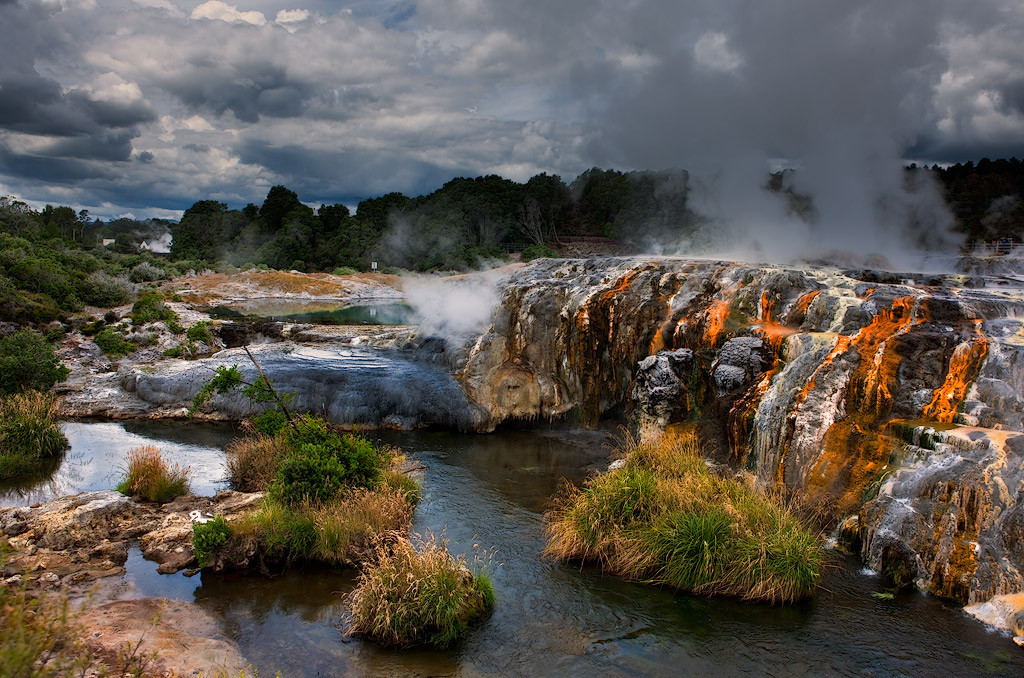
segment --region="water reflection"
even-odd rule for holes
[[[193,492],[200,495],[211,495],[226,486],[226,469],[222,449],[234,435],[234,428],[223,424],[137,421],[126,423],[104,422],[66,422],[61,425],[71,446],[61,462],[49,476],[22,478],[0,484],[0,506],[25,505],[47,501],[55,497],[90,491],[113,489],[124,474],[127,453],[132,448],[151,443],[160,448],[166,460],[190,467],[190,481]]]
[[[404,303],[376,303],[356,305],[347,305],[339,302],[285,299],[255,299],[212,307],[206,310],[214,318],[237,320],[269,320],[296,323],[307,323],[323,325],[415,325],[421,320],[413,307]]]

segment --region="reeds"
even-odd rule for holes
[[[51,465],[61,456],[68,445],[57,420],[59,401],[55,394],[27,391],[0,398],[0,479],[12,478],[34,472]]]
[[[403,647],[426,644],[441,648],[447,648],[466,635],[479,620],[493,608],[495,600],[493,586],[484,572],[474,573],[470,571],[463,556],[453,557],[448,551],[445,543],[432,536],[407,538],[394,534],[380,541],[365,565],[357,587],[347,596],[350,618],[348,634],[363,634],[384,645]]]
[[[632,579],[662,584],[704,595],[724,595],[771,602],[791,602],[812,594],[822,573],[822,553],[818,540],[781,502],[765,496],[739,480],[716,476],[703,461],[698,440],[693,435],[633,445],[625,451],[626,466],[590,479],[582,489],[566,486],[556,499],[554,510],[549,514],[547,555],[556,559],[594,561],[610,572]]]
[[[150,444],[129,450],[127,458],[127,468],[125,477],[117,486],[117,490],[121,493],[153,502],[166,503],[189,491],[188,475],[190,468],[165,462],[158,448]]]

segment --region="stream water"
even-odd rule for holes
[[[262,675],[307,676],[375,675],[595,675],[628,676],[705,675],[1024,676],[1024,653],[1005,637],[989,631],[954,606],[922,593],[902,593],[889,600],[871,596],[884,588],[879,578],[862,572],[854,559],[836,559],[814,601],[785,608],[693,597],[603,576],[595,570],[541,560],[543,507],[564,477],[576,483],[608,461],[600,433],[505,432],[485,436],[424,432],[379,434],[425,465],[423,500],[417,509],[414,530],[444,532],[452,550],[491,558],[490,570],[498,598],[496,610],[466,642],[451,651],[390,651],[357,639],[342,639],[342,595],[353,586],[353,574],[299,569],[275,579],[236,575],[163,576],[133,548],[120,587],[122,596],[165,596],[194,602],[214,616]],[[212,443],[225,432],[205,427],[168,427],[115,434],[149,436],[158,445],[181,444],[194,433],[203,439],[192,443],[209,450],[211,478],[222,460]],[[68,459],[74,458],[78,440],[106,437],[117,424],[79,424]],[[107,447],[123,444],[115,436]]]
[[[254,299],[213,307],[207,310],[211,317],[234,320],[244,319],[255,320],[271,320],[296,323],[311,323],[323,325],[405,325],[418,323],[419,319],[413,307],[405,303],[383,302],[354,305],[328,301],[283,299]]]

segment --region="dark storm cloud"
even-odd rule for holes
[[[798,188],[815,194],[831,234],[875,218],[874,203],[900,204],[899,167],[902,156],[922,163],[981,153],[994,157],[1017,152],[1024,140],[1024,52],[1024,9],[1008,0],[927,0],[843,2],[836,0],[656,0],[597,4],[589,0],[380,0],[351,0],[343,10],[327,0],[291,4],[264,0],[112,0],[108,2],[0,1],[0,191],[31,191],[45,184],[47,167],[63,188],[39,194],[73,196],[68,177],[98,177],[75,186],[84,204],[151,205],[178,210],[205,196],[240,205],[262,197],[271,184],[285,183],[308,201],[433,190],[452,176],[495,173],[521,180],[545,170],[569,178],[595,164],[623,169],[677,167],[693,170],[706,208],[733,219],[784,220],[779,207],[759,191],[769,160],[800,167]]]
[[[314,87],[305,83],[289,80],[285,68],[268,61],[241,62],[237,64],[217,63],[204,58],[192,60],[184,74],[167,79],[162,83],[166,90],[194,109],[207,109],[219,116],[230,110],[241,122],[257,123],[261,116],[288,118],[301,116],[305,109],[307,99],[313,95]]]
[[[460,173],[457,168],[443,167],[427,162],[411,160],[405,155],[386,151],[364,150],[334,151],[313,149],[295,145],[271,146],[255,140],[241,144],[236,150],[243,162],[272,168],[280,175],[288,178],[287,185],[308,201],[329,203],[355,200],[394,191],[415,195],[431,191],[448,179]]]
[[[15,150],[16,146],[8,141],[2,144],[2,166],[6,173],[60,183],[77,181],[87,178],[112,178],[115,173],[97,163],[128,160],[132,149],[131,142],[138,134],[136,125],[156,120],[155,111],[143,101],[110,101],[96,98],[81,88],[64,89],[56,80],[40,75],[36,67],[36,58],[60,46],[57,33],[42,29],[50,16],[40,5],[0,4],[0,41],[4,46],[4,58],[0,65],[0,135],[5,131],[44,138],[29,147]]]
[[[90,179],[114,179],[116,175],[111,169],[93,162],[75,158],[53,157],[14,153],[0,144],[0,173],[12,175],[22,180],[33,180],[47,183],[70,184]]]

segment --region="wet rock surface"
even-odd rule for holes
[[[223,491],[211,498],[186,495],[164,505],[136,501],[115,491],[109,490],[62,497],[37,506],[0,508],[0,530],[5,534],[12,550],[4,568],[4,577],[16,577],[28,586],[46,590],[78,592],[95,580],[122,574],[130,543],[138,543],[146,559],[159,563],[161,573],[175,572],[195,565],[191,542],[192,530],[191,511],[199,511],[231,518],[254,508],[263,494]]]
[[[81,638],[89,655],[108,668],[130,666],[143,669],[143,675],[192,675],[201,671],[210,676],[226,670],[230,676],[248,667],[235,644],[223,635],[215,621],[202,609],[190,603],[149,598],[109,601],[98,583],[124,574],[130,544],[138,543],[146,559],[160,563],[160,573],[172,573],[196,564],[192,551],[192,510],[225,516],[230,520],[252,509],[263,495],[224,491],[211,498],[187,495],[163,506],[135,501],[112,490],[62,497],[37,506],[0,508],[0,529],[6,537],[8,550],[3,573],[5,584],[25,587],[33,596],[65,595],[86,601],[80,612],[76,606],[74,622],[82,628]]]

